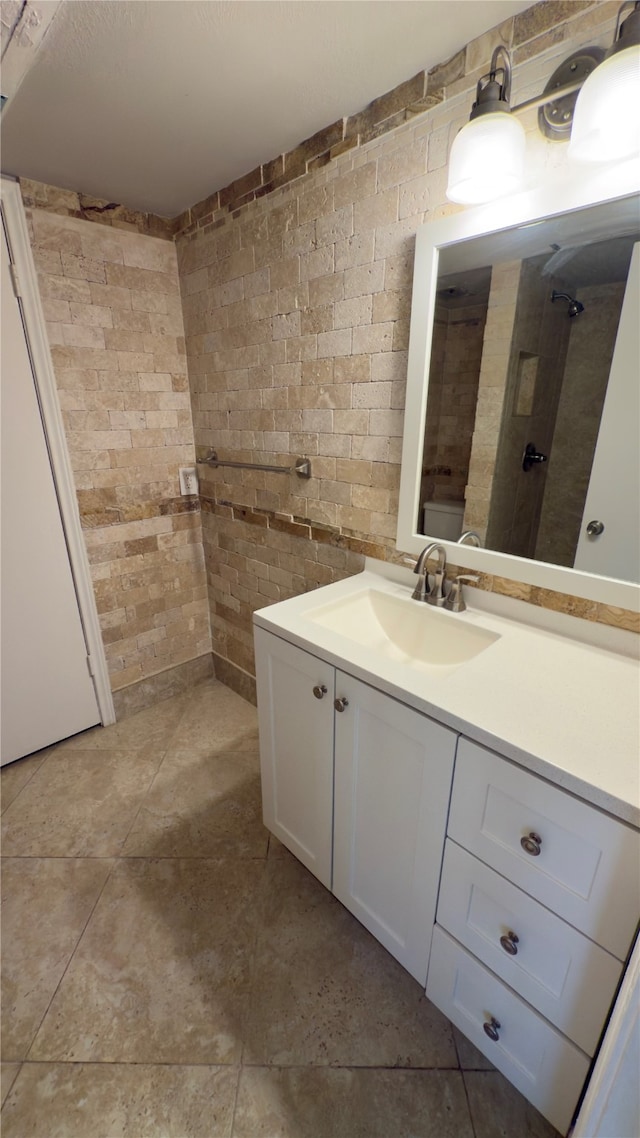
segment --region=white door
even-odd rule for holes
[[[640,582],[640,319],[640,242],[634,246],[614,351],[575,560],[575,569],[629,581]],[[587,526],[592,522],[600,522],[605,527],[600,534],[588,535]]]
[[[101,718],[87,660],[87,651],[19,304],[13,290],[6,234],[3,227],[1,312],[2,322],[1,379],[1,710],[2,716],[0,761],[3,765],[98,723]]]
[[[327,888],[331,888],[332,859],[334,670],[331,665],[261,629],[255,629],[255,640],[263,809],[264,824]]]
[[[333,893],[411,974],[424,988],[433,926],[457,735],[425,716],[345,674],[336,673],[336,696],[347,703],[335,716],[335,789]]]

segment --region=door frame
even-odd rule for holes
[[[68,450],[47,334],[23,202],[18,182],[2,175],[0,179],[0,202],[19,303],[45,435],[69,558],[100,716],[104,726],[114,723],[116,718],[88,557],[84,541],[72,469]]]

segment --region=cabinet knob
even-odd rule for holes
[[[500,943],[505,952],[513,956],[517,955],[518,951],[517,946],[519,942],[519,938],[513,931],[509,931],[508,933],[500,937]]]
[[[316,699],[321,700],[327,692],[327,687],[323,684],[321,685],[317,685],[313,687],[313,693]]]
[[[499,1040],[499,1031],[501,1024],[492,1015],[490,1022],[483,1022],[483,1029],[485,1033],[491,1040],[495,1042]]]
[[[334,707],[337,712],[343,712],[348,705],[348,700],[345,698],[336,698],[334,702]]]
[[[522,837],[520,841],[521,846],[524,851],[531,856],[538,856],[541,851],[542,838],[534,832],[530,832],[529,834]]]

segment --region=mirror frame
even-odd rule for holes
[[[598,169],[550,175],[544,187],[471,209],[466,209],[423,226],[416,236],[400,490],[396,547],[403,552],[417,555],[432,538],[417,531],[429,368],[440,250],[461,241],[544,220],[549,217],[624,198],[640,192],[640,163],[635,160],[606,171]],[[599,576],[571,568],[433,538],[444,547],[451,562],[478,571],[633,611],[640,609],[640,584]]]

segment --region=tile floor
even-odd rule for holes
[[[3,769],[3,910],[2,1138],[446,1138],[554,1138],[555,1132],[426,999],[419,986],[321,885],[267,833],[261,824],[256,709],[212,679],[112,727],[90,731]]]

